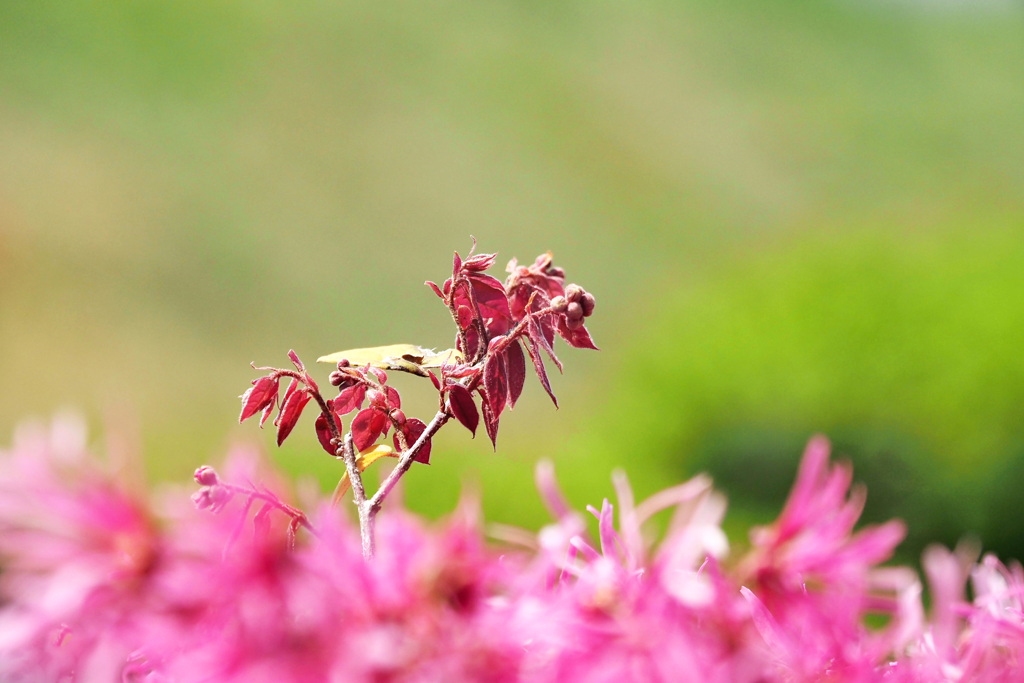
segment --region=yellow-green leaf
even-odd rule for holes
[[[365,471],[369,466],[378,460],[383,457],[397,457],[397,453],[392,447],[385,445],[378,445],[360,453],[356,460],[357,469],[361,472]],[[350,482],[347,470],[342,476],[336,488],[332,497],[332,505],[337,505],[350,487]]]
[[[318,362],[331,363],[335,364],[344,359],[349,361],[353,366],[362,366],[369,365],[387,370],[403,371],[427,377],[426,369],[439,367],[444,364],[459,363],[463,361],[462,354],[453,348],[438,352],[411,344],[394,344],[382,346],[351,349],[330,354],[317,358]]]

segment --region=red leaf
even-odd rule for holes
[[[553,393],[550,384],[542,358],[531,335],[527,344],[527,350],[539,379],[545,390],[551,398],[556,407],[558,406],[557,399]]]
[[[457,297],[458,300],[467,302],[464,304],[460,304],[457,309],[458,323],[460,328],[464,330],[470,328],[474,319],[474,315],[471,309],[468,298],[461,297]]]
[[[363,383],[358,383],[342,390],[339,394],[333,401],[334,410],[340,415],[344,415],[359,409],[362,405],[366,392],[366,387]]]
[[[403,431],[408,446],[411,448],[426,429],[426,424],[416,418],[409,418],[404,425]],[[429,464],[429,458],[431,447],[431,440],[427,439],[414,458],[414,460],[425,464]],[[393,437],[394,446],[397,450],[401,450],[397,432]]]
[[[396,409],[401,407],[401,399],[398,391],[394,387],[388,386],[385,389],[386,400],[389,408]]]
[[[386,372],[383,369],[372,366],[367,366],[369,372],[373,374],[377,379],[379,383],[383,384],[387,382],[388,377]]]
[[[462,268],[462,260],[458,252],[454,252],[453,263],[453,278],[456,278]]]
[[[277,394],[274,394],[271,401],[263,410],[259,423],[261,430],[271,414],[275,409],[278,403]]]
[[[556,365],[561,373],[563,369],[562,364],[553,351],[552,345],[554,333],[548,323],[540,321],[533,317],[528,320],[528,335],[531,341],[536,345],[543,349]]]
[[[305,371],[304,366],[294,350],[289,350],[288,355],[293,364],[300,373]]]
[[[423,284],[425,284],[432,289],[437,296],[443,300],[444,299],[444,295],[440,287],[435,283],[431,281],[427,281]]]
[[[486,395],[484,395],[484,399],[481,403],[481,407],[483,411],[483,417],[486,430],[494,448],[496,451],[496,440],[498,429],[498,417],[494,415],[490,410]]]
[[[505,360],[505,366],[508,384],[508,408],[513,408],[523,390],[526,374],[525,355],[517,339],[511,343],[504,352]]]
[[[436,375],[431,371],[427,369],[427,373],[432,383],[439,392],[441,389],[441,384]]]
[[[357,413],[351,424],[351,430],[356,451],[361,452],[371,447],[382,435],[388,423],[388,419],[382,411],[371,408],[366,408]]]
[[[311,397],[309,393],[305,391],[293,391],[285,401],[282,406],[281,413],[278,419],[277,444],[280,446],[293,429],[299,418],[304,408],[309,401]]]
[[[299,381],[294,378],[292,378],[286,390],[283,398],[281,401],[282,406],[286,405],[292,394],[295,392],[299,385]]]
[[[471,392],[460,384],[452,384],[448,386],[449,400],[449,407],[453,416],[474,435],[479,422],[479,413]]]
[[[279,389],[279,381],[271,376],[265,376],[254,381],[252,386],[241,396],[242,406],[239,422],[242,422],[265,408],[275,400]]]
[[[488,357],[483,369],[484,388],[486,393],[491,414],[497,419],[505,406],[508,399],[508,381],[505,367],[504,354],[495,354]]]
[[[587,330],[582,325],[574,329],[569,329],[564,318],[561,318],[558,324],[558,333],[567,343],[576,348],[583,348],[599,350],[594,343]]]
[[[315,424],[315,428],[318,439],[324,450],[332,456],[336,456],[336,448],[330,443],[333,436],[326,416],[322,412],[316,419]],[[337,423],[341,424],[340,418]]]
[[[473,286],[473,294],[488,333],[493,337],[507,332],[511,327],[513,319],[509,306],[507,294],[502,283],[494,277],[480,273],[474,273],[468,277]]]

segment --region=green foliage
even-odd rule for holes
[[[868,518],[906,517],[914,534],[908,549],[919,552],[921,538],[952,542],[971,530],[1004,553],[1021,556],[1024,546],[1007,529],[1019,485],[1015,472],[1024,435],[1024,357],[1019,346],[1024,336],[1024,247],[1018,225],[1002,230],[895,236],[879,232],[803,239],[718,264],[710,277],[660,297],[631,355],[636,371],[624,375],[610,393],[629,396],[606,417],[629,428],[609,430],[590,446],[605,452],[624,452],[642,434],[646,452],[661,455],[660,468],[682,472],[709,469],[726,489],[751,506],[774,505],[783,497],[803,442],[816,431],[832,436],[839,453],[853,457],[856,474],[871,490]]]

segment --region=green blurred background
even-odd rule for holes
[[[546,519],[533,490],[532,462],[550,455],[574,503],[597,503],[611,492],[609,472],[624,467],[642,496],[707,469],[730,498],[729,528],[737,532],[778,512],[807,437],[826,432],[869,488],[867,519],[905,518],[911,527],[903,557],[913,559],[930,539],[951,543],[968,533],[1007,556],[1024,557],[1020,506],[1024,453],[1024,7],[1020,2],[830,0],[413,3],[101,0],[76,2],[0,0],[0,433],[5,444],[18,420],[67,407],[84,411],[97,431],[137,431],[153,480],[182,479],[240,437],[270,446],[272,435],[236,425],[237,397],[253,375],[247,363],[283,364],[289,347],[307,359],[343,348],[406,341],[442,348],[452,339],[447,314],[421,281],[446,277],[452,250],[468,251],[474,234],[483,250],[526,261],[546,250],[599,300],[591,328],[602,352],[563,350],[567,374],[553,379],[563,407],[556,412],[535,382],[502,425],[498,453],[454,425],[441,434],[431,467],[415,468],[406,486],[410,506],[435,515],[452,508],[463,486],[480,488],[490,520],[536,526]],[[312,473],[328,489],[340,473],[306,428],[271,457],[296,472]],[[434,402],[423,381],[401,378],[406,400],[427,414]]]

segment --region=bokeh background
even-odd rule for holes
[[[952,544],[968,533],[1005,556],[1024,557],[1020,503],[1024,464],[1024,4],[981,0],[639,0],[635,2],[333,2],[94,0],[5,0],[0,5],[0,429],[4,444],[19,420],[68,408],[84,412],[97,434],[138,441],[152,481],[187,480],[195,465],[216,461],[236,438],[271,445],[271,434],[236,424],[237,398],[253,375],[247,363],[284,364],[290,347],[308,360],[344,348],[404,341],[445,348],[453,339],[446,313],[421,281],[445,278],[453,250],[468,251],[474,234],[483,250],[526,261],[546,250],[600,302],[591,328],[602,352],[562,351],[567,373],[553,380],[563,406],[556,412],[535,382],[502,424],[498,454],[454,424],[440,435],[431,467],[415,468],[406,488],[410,506],[433,515],[448,511],[465,487],[480,489],[490,520],[535,526],[545,521],[532,484],[532,462],[551,456],[574,503],[597,503],[611,492],[609,472],[624,467],[642,496],[707,469],[730,498],[729,525],[737,532],[778,512],[807,437],[825,432],[868,486],[867,519],[905,518],[911,529],[903,554],[913,560],[930,539]],[[270,457],[330,489],[341,469],[320,451],[308,426]],[[431,412],[432,394],[418,377],[400,379],[406,400]]]

